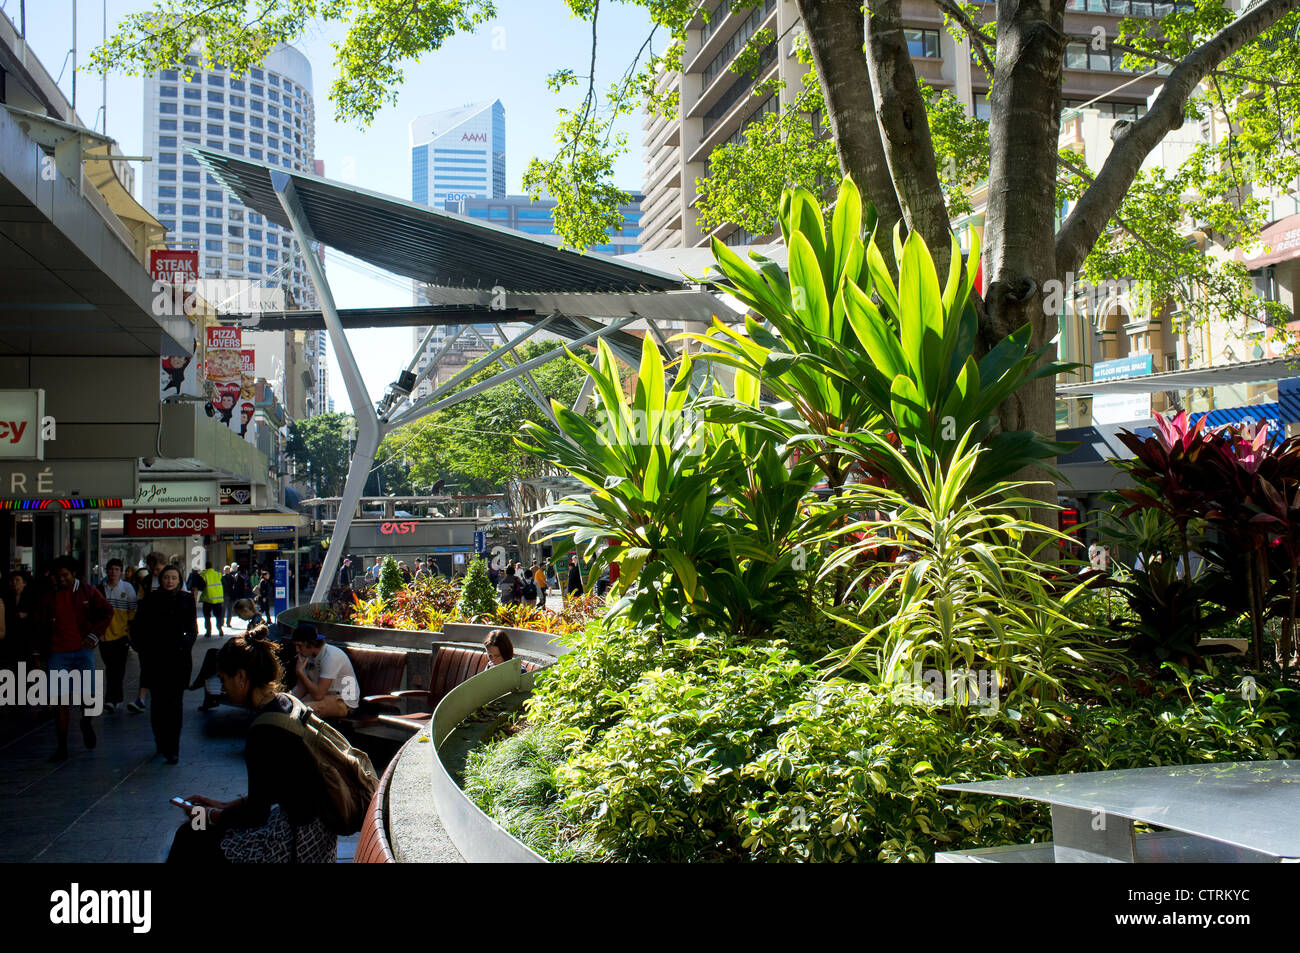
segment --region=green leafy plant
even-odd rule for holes
[[[378,597],[381,603],[387,603],[404,585],[400,568],[396,560],[391,555],[385,557],[380,569],[379,578],[376,589]]]
[[[835,528],[827,536],[838,544],[822,568],[823,575],[858,564],[855,584],[872,586],[861,601],[831,611],[837,619],[865,630],[861,641],[840,656],[840,664],[853,666],[882,686],[915,684],[917,671],[993,670],[1002,704],[1049,706],[1071,688],[1103,691],[1104,676],[1114,653],[1094,642],[1069,606],[1085,597],[1087,582],[1052,578],[1026,540],[1041,539],[1038,548],[1066,536],[1023,516],[1034,501],[1016,496],[1017,484],[998,484],[972,492],[969,485],[987,449],[969,447],[970,432],[955,447],[949,464],[925,457],[918,465],[883,439],[861,434],[860,439],[874,440],[879,455],[893,458],[893,466],[904,473],[913,496],[888,487],[857,485],[846,488],[841,506],[885,515],[877,519],[860,519]],[[910,559],[888,566],[884,578],[860,557],[873,553],[883,539],[895,540]]]
[[[816,460],[834,489],[842,483],[854,461],[837,437],[865,432],[894,433],[913,465],[929,456],[947,464],[964,436],[990,448],[967,485],[972,493],[1064,449],[1030,431],[1001,431],[994,410],[1023,384],[1070,369],[1070,365],[1045,360],[1050,345],[1031,350],[1028,324],[1002,339],[979,361],[973,355],[979,319],[970,296],[980,253],[975,238],[966,266],[953,236],[949,272],[942,287],[931,254],[918,232],[893,236],[897,280],[876,245],[874,210],[863,208],[856,185],[845,177],[829,225],[813,195],[800,188],[784,192],[778,217],[789,251],[788,275],[774,262],[751,253],[754,268],[716,238],[712,244],[719,274],[712,282],[750,308],[742,330],[717,320],[708,335],[687,335],[706,346],[702,358],[755,376],[777,399],[789,401],[798,415],[796,422],[734,404],[720,412],[796,441]],[[869,459],[859,452],[856,463],[881,469],[897,482],[909,478],[891,456]]]
[[[481,556],[471,560],[462,585],[461,594],[456,608],[459,614],[466,619],[476,620],[484,616],[495,617],[497,606],[497,592],[490,580],[485,561]]]

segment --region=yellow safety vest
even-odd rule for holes
[[[221,573],[213,568],[209,568],[199,573],[205,584],[201,601],[209,603],[221,603],[224,599],[224,590]]]

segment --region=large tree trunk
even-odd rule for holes
[[[842,171],[851,176],[862,192],[874,205],[878,215],[879,247],[886,260],[892,262],[893,256],[891,234],[902,213],[876,119],[877,112],[865,52],[865,21],[860,0],[797,0],[797,6],[806,28],[811,54],[819,76],[828,118],[834,137]]]
[[[984,241],[986,292],[980,343],[986,348],[1027,323],[1032,327],[1031,347],[1043,347],[1056,332],[1056,314],[1046,314],[1044,285],[1055,275],[1056,178],[1060,109],[1060,73],[1067,39],[1063,31],[1064,0],[999,0],[997,10],[997,46],[989,128],[991,157]],[[1029,429],[1048,436],[1055,433],[1054,380],[1049,378],[1028,382],[998,410],[1005,429]],[[1029,495],[1054,504],[1056,489],[1051,483],[1034,486]],[[1037,480],[1050,479],[1037,468],[1024,476]]]
[[[918,231],[929,247],[939,274],[946,275],[951,252],[950,221],[938,174],[928,118],[910,53],[903,33],[902,0],[869,0],[866,22],[867,60],[883,149],[907,228]]]

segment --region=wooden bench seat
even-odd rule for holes
[[[392,692],[384,696],[371,696],[365,700],[382,710],[377,719],[383,723],[401,726],[410,730],[418,730],[431,719],[434,708],[456,686],[488,668],[488,654],[482,647],[444,644],[435,646],[429,689]],[[503,664],[521,664],[524,671],[531,672],[541,668],[537,663],[517,658]]]

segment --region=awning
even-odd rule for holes
[[[277,196],[272,176],[286,176],[292,183],[312,235],[323,244],[388,271],[434,285],[490,292],[498,288],[508,292],[656,292],[686,289],[685,279],[662,271],[627,264],[608,256],[559,248],[542,238],[367,190],[343,185],[301,172],[292,172],[201,148],[189,148],[199,161],[247,206],[285,228],[291,227]]]
[[[1283,429],[1282,409],[1278,401],[1254,405],[1247,405],[1230,408],[1218,409],[1189,415],[1193,424],[1204,417],[1206,429],[1229,425],[1237,425],[1247,419],[1261,424],[1267,422],[1276,432]]]
[[[1057,383],[1056,396],[1081,398],[1091,395],[1155,393],[1169,391],[1179,391],[1227,385],[1275,381],[1300,375],[1300,358],[1272,358],[1264,360],[1174,371],[1099,382],[1092,381],[1067,384]]]
[[[1273,264],[1300,257],[1300,213],[1276,221],[1262,231],[1257,242],[1252,244],[1250,250],[1254,255],[1248,255],[1239,249],[1235,256],[1251,271]]]

